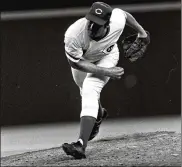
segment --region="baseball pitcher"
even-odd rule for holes
[[[100,99],[100,94],[104,86],[108,83],[109,79],[120,79],[124,73],[124,69],[117,66],[120,54],[118,49],[117,42],[124,29],[126,24],[136,30],[137,34],[134,41],[129,43],[125,40],[123,45],[125,49],[124,55],[132,62],[136,61],[138,58],[142,58],[150,41],[149,35],[135,19],[131,14],[118,8],[112,8],[108,4],[101,2],[94,2],[86,15],[86,16],[76,21],[69,27],[65,33],[64,44],[65,42],[65,53],[71,68],[73,78],[80,90],[81,100],[80,127],[80,132],[77,141],[72,143],[64,143],[62,147],[65,153],[72,156],[76,159],[86,158],[85,152],[88,141],[93,139],[99,133],[99,128],[104,118],[108,117],[106,109],[101,106]]]

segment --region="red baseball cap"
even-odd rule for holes
[[[93,3],[90,9],[90,10],[86,15],[86,19],[91,21],[99,25],[104,25],[108,20],[109,22],[109,20],[111,16],[112,10],[111,6],[108,5],[108,4],[101,2],[97,2]]]

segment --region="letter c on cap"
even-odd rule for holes
[[[103,11],[101,10],[103,9],[98,8],[96,10],[95,8],[95,13],[100,15],[100,13],[101,15]]]

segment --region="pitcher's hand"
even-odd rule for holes
[[[108,72],[107,76],[108,76],[112,79],[121,79],[121,77],[124,73],[124,69],[121,67],[110,67],[112,68],[108,68]]]

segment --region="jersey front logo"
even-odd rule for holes
[[[114,45],[111,45],[111,46],[107,48],[107,52],[111,52],[112,48],[113,50]]]
[[[109,54],[112,50],[114,46],[114,44],[112,44],[112,45],[108,47],[103,51],[105,54]]]

